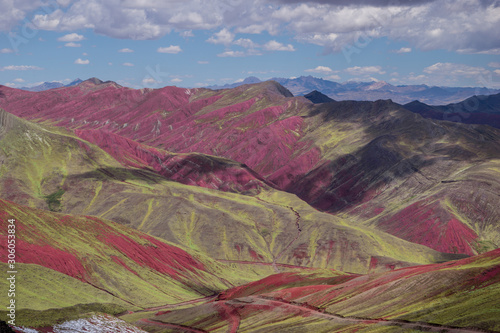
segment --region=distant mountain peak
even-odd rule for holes
[[[277,93],[284,96],[285,97],[294,97],[294,95],[285,87],[276,81],[270,80],[271,81],[266,81],[260,84],[264,84],[269,90]]]
[[[92,83],[96,85],[99,85],[104,83],[103,81],[95,77],[91,77],[93,78],[90,78],[82,82],[83,83]]]
[[[315,90],[303,96],[315,104],[331,102],[335,101],[335,100],[327,96],[316,90]]]
[[[110,86],[117,88],[121,88],[122,86],[113,81],[107,80],[109,81],[103,81],[95,77],[93,77],[88,79],[77,84],[78,86],[83,87],[94,87],[99,86],[97,87],[102,88]]]
[[[366,88],[366,90],[378,90],[385,87],[392,87],[392,85],[384,81],[378,81],[373,83]]]
[[[254,76],[251,76],[246,78],[242,81],[242,84],[251,84],[263,82],[260,79]]]

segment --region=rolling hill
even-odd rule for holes
[[[491,127],[427,119],[387,99],[373,102],[341,101],[314,103],[305,97],[295,97],[284,86],[272,81],[243,85],[227,90],[168,88],[136,90],[93,78],[74,86],[33,93],[0,86],[0,199],[2,223],[13,216],[19,223],[19,263],[26,285],[22,287],[22,311],[30,326],[51,325],[73,319],[114,322],[118,317],[148,332],[176,330],[206,331],[283,330],[366,330],[397,331],[400,327],[418,330],[448,330],[460,332],[498,329],[496,306],[498,251],[500,240],[499,210],[500,131]],[[68,296],[59,299],[51,289]],[[452,312],[464,313],[457,320]]]
[[[126,315],[122,318],[150,332],[162,332],[168,327],[180,327],[193,332],[233,332],[240,331],[277,332],[407,332],[497,332],[500,328],[498,317],[500,310],[497,301],[499,290],[499,251],[495,250],[474,258],[442,264],[407,268],[385,273],[363,276],[338,276],[314,273],[291,273],[275,275],[249,285],[229,290],[215,299],[187,309],[168,309],[147,314]],[[268,288],[258,288],[254,286],[265,286]]]
[[[0,106],[19,116],[64,127],[103,147],[109,146],[106,140],[120,142],[119,149],[126,150],[135,145],[133,155],[128,154],[126,165],[142,166],[186,183],[243,192],[255,187],[272,187],[295,194],[316,208],[348,219],[351,225],[367,225],[409,241],[429,246],[441,252],[473,254],[496,248],[500,242],[496,189],[500,186],[496,176],[499,160],[499,132],[490,128],[441,122],[425,119],[390,101],[365,102],[343,101],[315,105],[303,97],[293,97],[283,86],[271,81],[220,91],[201,89],[193,90],[170,87],[154,90],[133,90],[97,80],[88,80],[78,86],[37,93],[30,93],[4,87]],[[184,169],[185,165],[198,165],[198,174],[207,165],[214,170],[220,161],[205,155],[213,155],[236,161],[228,170],[235,168],[237,184],[226,184],[217,171],[207,179],[195,173],[197,181]],[[178,154],[173,160],[182,175],[170,170],[167,152],[151,154],[153,147]],[[150,147],[140,148],[130,139]],[[115,157],[124,155],[115,151]]]
[[[4,152],[1,194],[5,199],[29,206],[72,214],[86,214],[115,221],[169,241],[204,253],[213,258],[234,261],[260,262],[274,265],[278,263],[314,267],[326,267],[364,273],[373,270],[386,270],[390,267],[402,267],[417,263],[430,263],[452,259],[456,257],[401,240],[386,233],[358,226],[350,226],[346,220],[317,211],[294,195],[265,186],[245,194],[232,191],[223,192],[210,186],[190,186],[175,182],[152,170],[123,165],[98,147],[61,129],[32,123],[4,112],[1,118],[4,132],[0,139],[0,146]],[[193,167],[190,172],[186,171],[191,164],[186,162],[185,179],[219,180],[216,174],[207,177],[208,171]],[[379,258],[377,266],[370,264],[373,258]],[[110,135],[116,145],[118,135]],[[234,162],[223,160],[228,165],[239,165]],[[240,182],[237,173],[231,181]],[[201,156],[216,161],[221,158]],[[131,143],[125,139],[119,142]]]

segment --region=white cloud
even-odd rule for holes
[[[240,51],[226,51],[217,55],[219,57],[241,57],[245,56],[245,53]]]
[[[495,71],[494,69],[494,73],[497,75],[500,75],[500,69],[496,69]]]
[[[207,61],[197,61],[198,64],[209,64],[209,62]]]
[[[31,21],[38,30],[75,31],[81,29],[92,29],[97,33],[115,38],[138,39],[157,39],[172,31],[180,31],[180,36],[189,36],[191,31],[221,29],[222,35],[214,35],[210,40],[216,43],[230,45],[233,32],[260,34],[266,31],[273,36],[284,31],[299,41],[323,46],[326,52],[339,52],[348,45],[361,49],[373,39],[383,37],[409,43],[411,47],[426,50],[441,49],[471,53],[500,54],[500,7],[497,0],[464,0],[416,1],[411,4],[405,1],[394,1],[391,6],[389,1],[333,1],[321,0],[305,2],[284,0],[278,1],[263,0],[253,1],[213,0],[207,1],[191,0],[182,1],[136,0],[109,1],[101,0],[60,0],[67,8],[53,6],[47,15],[42,9],[34,11],[44,3],[52,3],[39,0],[18,0],[14,1],[0,0],[2,9],[0,13],[0,31],[12,31],[13,27],[22,23],[29,13],[36,12]]]
[[[259,45],[251,40],[252,39],[245,38],[241,38],[233,42],[234,45],[237,45],[246,48],[255,48],[259,47]]]
[[[292,44],[289,44],[285,45],[281,43],[274,40],[272,40],[264,44],[263,48],[268,51],[295,51],[295,50]]]
[[[327,74],[332,72],[334,71],[330,68],[325,66],[317,66],[317,67],[313,69],[308,69],[304,71],[307,72],[320,73]]]
[[[492,62],[488,63],[488,66],[494,68],[500,68],[500,62]]]
[[[428,74],[437,75],[441,75],[445,76],[447,75],[454,76],[458,76],[470,78],[488,75],[489,71],[482,67],[476,67],[463,64],[449,63],[436,63],[436,64],[426,67],[423,71]]]
[[[80,58],[77,59],[73,62],[76,64],[82,65],[86,65],[90,63],[90,61],[88,59],[84,60],[83,60]]]
[[[235,79],[234,83],[240,83],[244,81],[245,80],[241,78],[236,80]]]
[[[135,51],[129,48],[124,48],[119,50],[118,51],[118,52],[123,53],[131,53]]]
[[[81,44],[72,42],[68,42],[70,43],[66,43],[65,46],[68,47],[81,47]]]
[[[234,39],[235,35],[230,31],[226,28],[223,28],[223,29],[216,33],[208,39],[207,38],[207,42],[214,44],[222,44],[227,45],[231,43]]]
[[[149,85],[161,83],[159,81],[155,80],[156,79],[149,77],[147,77],[143,79],[142,82],[145,85]]]
[[[29,13],[37,8],[41,5],[41,2],[36,0],[24,0],[8,1],[2,0],[4,1],[0,1],[0,5],[1,9],[0,14],[0,31],[11,31],[11,29],[26,17],[28,13]]]
[[[42,70],[43,68],[37,66],[25,65],[10,65],[8,66],[7,66],[0,68],[0,71],[11,70],[17,71],[34,70]]]
[[[9,48],[4,48],[0,50],[0,53],[4,54],[8,53],[12,53],[15,51]]]
[[[385,74],[386,72],[382,70],[382,66],[366,66],[362,67],[356,66],[355,67],[351,67],[344,70],[347,73],[354,76],[364,76],[376,74]]]
[[[133,67],[135,65],[129,62],[125,62],[124,64],[123,62],[123,66],[129,67]]]
[[[21,78],[17,78],[12,81],[19,83],[25,82],[25,80]]]
[[[180,36],[185,38],[194,37],[194,35],[192,31],[193,30],[186,30],[179,33]]]
[[[403,53],[409,53],[413,50],[411,48],[407,47],[404,47],[400,48],[401,49],[395,51],[395,52],[400,54]]]
[[[161,53],[176,54],[182,52],[182,49],[178,46],[171,45],[168,47],[161,47],[157,49],[157,52]]]
[[[333,81],[340,81],[341,79],[342,78],[338,75],[335,74],[325,77],[325,79]]]
[[[58,38],[57,40],[63,42],[78,42],[83,40],[86,38],[82,35],[80,35],[76,33],[71,33]]]
[[[179,83],[183,81],[182,79],[178,78],[174,78],[170,81],[173,83]]]

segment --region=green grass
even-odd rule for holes
[[[50,211],[61,211],[61,199],[66,190],[61,189],[58,189],[57,191],[49,195],[43,197],[46,199],[46,200],[48,207]]]

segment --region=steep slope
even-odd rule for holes
[[[372,270],[385,270],[417,263],[429,263],[446,260],[453,257],[436,252],[426,247],[413,244],[370,228],[351,226],[343,219],[317,211],[294,195],[265,187],[251,196],[180,184],[149,170],[125,167],[101,149],[60,129],[61,133],[51,132],[57,130],[40,125],[33,124],[4,113],[4,132],[0,142],[4,155],[0,190],[3,196],[17,202],[44,209],[58,210],[65,213],[93,215],[128,225],[176,244],[182,245],[209,255],[213,258],[241,262],[259,262],[271,265],[277,270],[280,263],[311,267],[326,267],[362,273]],[[216,161],[221,159],[209,157],[203,157]],[[121,138],[111,135],[114,141]]]
[[[79,137],[100,147],[125,166],[147,169],[151,170],[169,179],[185,184],[244,194],[257,193],[263,188],[272,188],[276,186],[268,182],[259,175],[245,165],[231,160],[202,154],[174,154],[141,144],[116,134],[100,130],[76,130],[75,134]]]
[[[23,317],[22,313],[28,310],[45,310],[53,308],[68,308],[81,304],[86,304],[98,311],[106,306],[121,313],[125,308],[131,310],[194,299],[211,295],[216,291],[224,289],[245,279],[252,279],[252,273],[247,271],[247,278],[239,277],[237,272],[232,272],[226,265],[217,263],[198,253],[189,253],[175,246],[143,233],[112,222],[93,217],[65,215],[30,208],[0,199],[0,211],[3,227],[10,218],[15,220],[15,252],[19,286],[16,298],[17,309],[20,321],[30,322],[30,316]],[[0,262],[7,262],[7,228],[2,228]],[[6,302],[7,293],[1,299]],[[217,276],[221,273],[225,278]],[[31,320],[37,320],[35,315]]]
[[[436,119],[469,124],[483,124],[498,128],[500,128],[500,94],[488,95],[473,96],[461,102],[452,104],[437,106],[432,106],[418,101],[414,101],[404,105],[405,108],[426,118]]]
[[[153,313],[146,317],[122,317],[151,332],[157,332],[175,325],[191,331],[230,332],[256,331],[263,332],[289,331],[312,332],[395,332],[410,330],[418,332],[492,332],[500,329],[498,318],[500,311],[497,300],[500,292],[499,270],[500,266],[500,249],[477,257],[436,265],[412,267],[391,272],[361,276],[320,276],[313,274],[288,274],[276,275],[240,288],[235,292],[227,291],[216,300],[190,308]]]

